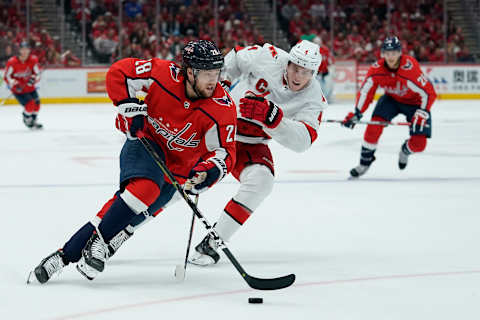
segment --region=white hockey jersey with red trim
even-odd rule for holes
[[[267,143],[271,137],[281,144],[294,151],[301,152],[309,148],[317,136],[317,131],[322,111],[328,106],[320,86],[314,78],[305,88],[297,92],[290,90],[285,79],[287,66],[289,58],[289,54],[283,50],[267,43],[263,47],[256,45],[243,48],[238,48],[229,52],[225,58],[225,64],[224,77],[232,82],[231,89],[231,94],[238,107],[240,99],[247,93],[251,92],[258,96],[262,96],[278,105],[283,110],[284,116],[278,127],[271,129],[267,128],[258,122],[243,118],[239,115],[237,133],[237,141],[254,144],[259,143]]]

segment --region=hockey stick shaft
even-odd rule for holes
[[[195,218],[195,214],[193,212],[192,214],[192,218],[189,232],[189,236],[187,244],[186,252],[184,261],[184,265],[183,267],[185,271],[186,271],[191,244],[194,227]],[[195,197],[195,206],[198,206],[199,195],[197,194]]]
[[[293,284],[295,280],[295,275],[293,274],[277,278],[268,279],[252,277],[246,272],[228,248],[225,243],[199,210],[190,197],[189,197],[165,164],[163,160],[154,149],[147,138],[145,136],[143,132],[137,132],[137,136],[146,150],[156,163],[164,174],[170,181],[174,187],[181,195],[192,210],[195,215],[203,224],[209,234],[218,242],[219,246],[249,286],[254,289],[263,290],[273,290],[285,288]]]
[[[368,124],[375,125],[381,125],[386,126],[391,125],[408,126],[412,124],[409,122],[398,122],[378,121],[367,121],[359,120],[361,121],[357,121],[356,124],[363,124],[370,125]],[[329,119],[324,119],[326,120],[321,120],[321,122],[334,123],[343,123],[344,121],[345,120]]]

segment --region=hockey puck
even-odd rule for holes
[[[263,303],[263,298],[254,297],[250,297],[248,300],[249,303],[254,304],[259,304]]]

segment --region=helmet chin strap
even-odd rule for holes
[[[192,68],[192,71],[194,78],[193,84],[189,79],[187,75],[187,80],[188,82],[191,86],[196,95],[197,95],[196,99],[201,98],[204,96],[198,91],[196,87],[197,79],[196,70]]]

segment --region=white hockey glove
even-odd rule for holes
[[[147,106],[144,102],[134,98],[121,101],[118,105],[118,114],[116,120],[116,128],[126,134],[128,139],[132,140],[136,139],[136,133],[144,129],[145,123],[147,120]]]

